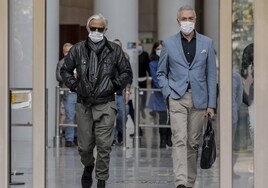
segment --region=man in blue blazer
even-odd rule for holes
[[[172,132],[172,136],[173,148],[172,152],[173,162],[173,167],[175,175],[175,184],[177,188],[184,188],[193,187],[196,179],[197,171],[197,164],[198,152],[203,126],[205,122],[206,116],[214,117],[214,110],[216,107],[216,59],[212,39],[198,33],[194,28],[196,20],[196,14],[192,7],[187,5],[182,7],[178,11],[177,20],[180,27],[180,32],[164,40],[157,72],[157,75],[162,92],[169,106],[171,128]]]

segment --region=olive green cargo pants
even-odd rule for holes
[[[114,124],[116,116],[116,105],[114,101],[102,104],[94,105],[85,105],[81,103],[77,103],[77,111],[76,115],[78,127],[77,129],[78,143],[78,149],[81,159],[82,164],[85,166],[93,166],[95,159],[93,155],[93,151],[96,145],[97,149],[97,156],[96,160],[95,169],[96,179],[103,180],[107,180],[109,177],[109,166],[111,147],[113,140],[113,136]]]

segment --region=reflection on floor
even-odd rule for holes
[[[110,171],[110,176],[107,184],[107,188],[175,188],[174,184],[171,155],[171,148],[159,149],[159,134],[157,128],[143,128],[143,135],[140,140],[140,149],[134,148],[135,139],[129,137],[129,135],[134,129],[132,120],[128,120],[127,127],[127,133],[126,148],[119,146],[114,146],[111,154]],[[47,188],[75,188],[81,187],[80,182],[82,171],[79,155],[76,147],[70,148],[60,147],[59,149],[53,148],[47,148]],[[32,143],[26,142],[13,141],[12,146],[12,169],[18,172],[24,172],[24,175],[18,176],[12,176],[12,182],[25,182],[26,184],[21,186],[15,185],[10,187],[20,187],[32,188]],[[247,152],[235,152],[238,157],[235,167],[235,173],[239,176],[234,178],[234,188],[253,188],[253,174],[248,171],[248,165],[251,158],[251,154]],[[219,156],[216,161],[212,168],[208,170],[204,170],[198,169],[198,176],[194,188],[219,188]],[[155,122],[146,110],[147,118],[142,120],[147,123],[151,123]],[[92,187],[96,188],[96,181]]]

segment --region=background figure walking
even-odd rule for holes
[[[132,79],[129,84],[127,84],[126,88],[123,88],[126,90],[118,90],[116,93],[116,100],[117,110],[116,125],[114,131],[114,139],[113,144],[114,146],[117,142],[120,146],[123,142],[123,125],[126,125],[127,120],[127,116],[129,113],[129,107],[130,93],[130,89],[132,81]],[[122,48],[122,44],[120,40],[119,39],[115,39],[113,42],[117,44]],[[125,124],[123,121],[123,110],[125,110]],[[129,62],[129,55],[125,52],[124,53],[126,58]],[[124,91],[125,93],[122,92]]]
[[[138,84],[140,88],[147,88],[147,80],[148,76],[150,76],[149,66],[150,60],[149,55],[144,49],[143,45],[141,41],[138,41],[137,46],[138,51],[139,55],[139,69],[138,80]],[[145,119],[146,117],[145,110],[147,98],[147,92],[141,91],[140,94],[140,107],[141,117]]]
[[[74,92],[68,91],[64,91],[62,97],[63,107],[64,105],[65,116],[64,123],[67,124],[75,124],[76,108],[77,94]],[[63,82],[62,78],[60,74],[60,71],[65,59],[70,49],[73,45],[70,43],[65,43],[63,46],[63,53],[64,57],[58,62],[56,72],[56,78],[59,83],[59,86],[62,88],[67,88]],[[76,138],[75,134],[76,130],[74,127],[67,126],[64,130],[65,130],[65,147],[71,147],[75,145],[76,143]]]
[[[247,45],[243,51],[242,58],[241,71],[241,75],[243,79],[244,86],[243,97],[243,101],[248,107],[248,120],[249,130],[250,140],[251,142],[249,146],[248,145],[248,150],[253,152],[254,150],[254,139],[255,119],[255,115],[254,94],[254,43],[251,43]],[[252,156],[249,166],[248,164],[248,170],[250,173],[254,173],[254,161]],[[247,88],[249,89],[247,91],[246,87]]]
[[[167,107],[163,96],[161,92],[159,91],[154,91],[150,96],[149,103],[148,105],[150,109],[152,109],[153,112],[157,112],[159,116],[159,125],[165,125],[169,124]],[[149,65],[150,69],[150,73],[152,77],[152,88],[159,88],[159,86],[157,78],[157,69],[159,61],[159,57],[161,52],[162,45],[162,41],[158,41],[153,44],[152,50],[150,56],[150,60],[151,60]],[[171,129],[169,128],[159,128],[160,138],[160,148],[165,148],[167,144],[170,148],[172,146],[171,135]]]
[[[235,147],[236,139],[235,140],[236,136],[237,126],[239,122],[239,120],[240,108],[243,101],[243,87],[241,75],[238,73],[239,72],[233,71],[232,76],[232,138],[233,148]],[[236,154],[234,155],[233,153],[233,176],[234,178],[238,178],[240,177],[234,170],[234,166],[237,160],[237,156]]]
[[[136,47],[138,51],[139,56],[138,57],[139,61],[138,84],[139,88],[147,88],[148,75],[149,77],[150,75],[149,65],[150,61],[149,55],[144,49],[144,45],[143,47],[142,41],[139,40],[136,44]],[[139,93],[140,97],[139,104],[141,117],[144,119],[146,118],[145,110],[147,99],[147,92],[145,91],[140,91]],[[131,110],[135,109],[130,106],[134,106],[133,105],[132,103],[128,105],[132,108],[130,110],[130,114],[133,120],[134,120],[134,111]],[[142,136],[143,134],[141,127],[139,127],[139,136]],[[135,131],[136,129],[134,127],[134,133],[130,134],[130,137],[132,137],[135,135]],[[134,126],[136,126],[135,124],[136,122],[132,121],[134,122]]]

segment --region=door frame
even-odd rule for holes
[[[33,158],[33,187],[46,188],[46,82],[46,33],[46,0],[39,0],[37,1],[33,0],[33,63],[33,111],[32,109],[33,117]]]
[[[45,107],[46,94],[45,85],[45,58],[46,30],[45,26],[46,16],[46,0],[39,0],[37,1],[33,1],[33,70],[33,101],[32,105],[33,109],[33,161],[33,187],[45,188],[46,182],[45,164],[46,160],[45,153],[46,123],[45,118],[46,114]],[[9,5],[8,0],[0,0],[0,66],[1,67],[0,82],[1,89],[0,90],[0,125],[1,129],[0,134],[0,151],[1,155],[0,160],[0,187],[9,187],[9,160],[11,160],[8,155],[9,139],[10,133],[8,132],[10,124],[9,119],[10,115],[9,108],[10,103],[9,90],[9,61],[8,57],[9,53],[9,47],[8,43],[9,37],[8,33],[9,31]]]
[[[219,110],[220,118],[220,126],[218,126],[220,129],[220,187],[232,187],[232,109],[232,92],[231,94],[232,88],[232,29],[232,0],[225,0],[220,2],[219,10],[220,14],[220,28],[219,55],[219,86],[220,106]]]
[[[0,80],[1,80],[0,85],[0,121],[0,151],[1,155],[0,160],[0,187],[8,187],[9,183],[9,171],[8,167],[9,161],[8,153],[9,131],[9,100],[9,88],[8,81],[9,83],[8,74],[8,19],[8,0],[1,0],[0,3],[0,59],[0,65],[1,69]]]
[[[268,172],[268,163],[266,163],[268,156],[268,147],[266,147],[268,140],[267,134],[268,130],[267,122],[268,122],[267,108],[268,104],[268,99],[267,95],[268,91],[268,77],[266,76],[268,71],[268,55],[267,51],[268,47],[268,40],[266,39],[268,27],[268,4],[267,0],[254,0],[254,69],[254,82],[258,84],[254,84],[255,117],[254,151],[254,188],[264,187],[268,184],[268,180],[267,176]],[[232,0],[220,1],[220,55],[219,59],[220,63],[220,122],[220,187],[232,187],[232,118],[232,91],[232,66]]]

